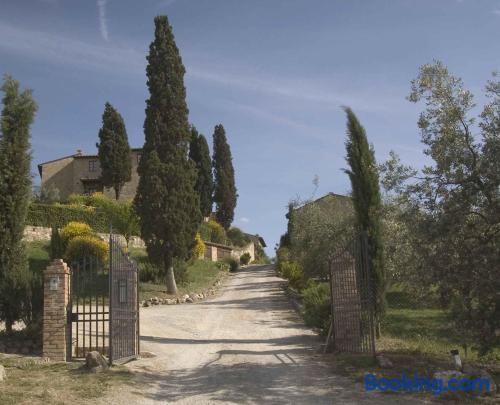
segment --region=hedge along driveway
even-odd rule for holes
[[[110,222],[102,211],[90,206],[83,206],[59,204],[47,204],[31,203],[29,207],[26,222],[27,225],[44,227],[51,227],[55,226],[61,228],[69,222],[73,221],[86,223],[91,226],[94,231],[105,233],[109,232],[110,226]]]

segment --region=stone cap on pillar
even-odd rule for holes
[[[61,259],[54,259],[50,265],[46,267],[45,271],[44,269],[44,274],[68,274],[70,273],[70,269],[68,265]]]

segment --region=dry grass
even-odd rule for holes
[[[38,358],[7,355],[0,354],[0,363],[6,368],[7,378],[0,386],[0,401],[2,405],[19,404],[82,404],[91,403],[93,399],[103,396],[110,387],[127,383],[131,378],[132,374],[124,367],[114,367],[105,373],[93,374],[80,370],[81,363],[63,363],[45,362]]]

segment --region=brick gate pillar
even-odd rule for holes
[[[60,259],[56,259],[44,270],[44,299],[43,322],[43,356],[55,361],[66,361],[68,350],[71,346],[69,341],[71,324],[67,320],[67,307],[69,302],[70,274],[70,268]]]

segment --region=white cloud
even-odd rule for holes
[[[252,71],[235,68],[231,70],[223,70],[217,65],[200,61],[198,55],[191,54],[187,50],[187,79],[258,94],[279,98],[279,105],[296,102],[300,105],[314,103],[331,110],[338,110],[341,105],[351,105],[355,110],[377,112],[400,111],[405,103],[401,102],[403,96],[395,93],[393,89],[384,87],[384,93],[380,93],[380,89],[367,87],[360,89],[345,90],[342,85],[329,80],[303,78],[299,77],[280,78],[259,74]],[[146,63],[146,48],[142,50],[124,47],[90,43],[64,35],[26,29],[0,21],[0,49],[49,62],[58,65],[64,64],[79,68],[83,68],[113,73],[130,74],[144,76]],[[305,130],[313,129],[308,125],[286,117],[275,115],[256,106],[237,106],[255,115],[260,115],[295,128]],[[102,32],[103,38],[108,37],[105,23]],[[99,0],[105,4],[107,0]],[[222,61],[220,65],[228,65]]]
[[[249,223],[250,221],[250,219],[246,217],[241,217],[239,220],[240,222],[245,223]]]
[[[107,23],[106,10],[107,0],[97,0],[98,13],[99,21],[99,26],[101,35],[105,41],[108,41],[109,39]]]
[[[45,32],[29,30],[10,25],[0,21],[0,49],[38,59],[47,61],[57,65],[63,64],[76,67],[116,73],[121,72],[144,75],[146,63],[145,52],[141,52],[135,49],[104,45],[99,45],[86,42],[63,35],[56,35]]]

